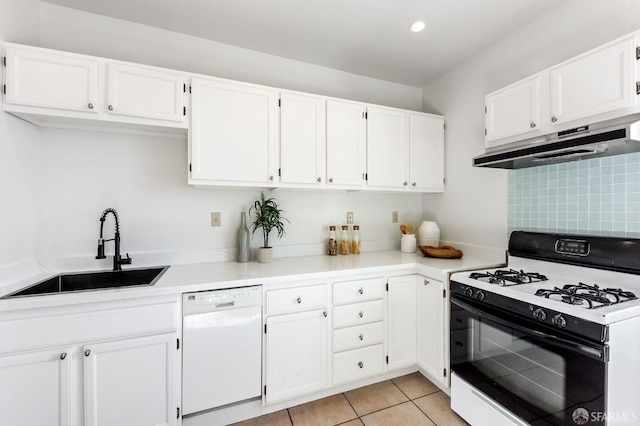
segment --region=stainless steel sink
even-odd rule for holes
[[[130,269],[118,271],[107,271],[80,273],[75,273],[61,274],[40,282],[35,283],[21,290],[2,297],[3,298],[11,298],[38,295],[46,295],[50,294],[107,289],[138,286],[153,286],[169,267],[168,265],[163,267],[158,267],[135,269]]]

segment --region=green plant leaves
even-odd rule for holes
[[[274,198],[265,199],[264,192],[261,192],[260,199],[255,201],[253,206],[250,208],[249,213],[253,213],[255,218],[252,225],[252,233],[256,233],[257,229],[262,228],[264,243],[264,248],[269,247],[268,238],[272,230],[276,229],[278,238],[281,238],[285,235],[284,222],[291,223],[282,215],[284,211],[280,209]]]

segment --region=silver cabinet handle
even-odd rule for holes
[[[269,179],[271,181],[275,180],[274,179],[274,176],[270,176]]]
[[[424,285],[427,285],[431,282],[429,280],[425,279],[424,281]]]
[[[362,342],[363,338],[363,334],[360,334],[359,336],[359,340],[361,340]]]
[[[113,111],[113,109],[114,109],[112,105],[108,105],[108,110]]]
[[[536,127],[536,123],[535,122],[531,122],[530,124],[530,128],[534,128]]]
[[[92,351],[88,349],[84,351],[84,355],[87,357],[90,356],[91,352]]]
[[[362,295],[364,291],[363,292],[363,288],[361,288],[357,291],[360,292],[358,293]]]
[[[551,119],[551,121],[555,123],[555,121],[556,123],[558,119],[554,116],[552,116]]]
[[[362,361],[360,361],[359,363],[358,361],[358,366],[361,368],[363,368],[364,365]]]
[[[67,353],[61,353],[60,355],[60,359],[62,360],[66,359],[67,355]]]
[[[412,185],[414,187],[418,186],[417,185],[416,182],[413,182]]]
[[[324,311],[323,314],[324,317],[327,317],[327,311]]]
[[[322,182],[321,181],[321,177],[318,177],[317,180],[318,183]]]
[[[92,103],[88,103],[88,107],[89,109],[93,109],[94,107]]]
[[[359,315],[360,319],[361,318],[363,317],[363,313],[361,310],[358,315]]]
[[[330,178],[329,181],[329,183],[333,183],[333,178]]]
[[[298,297],[296,300],[298,304],[301,304],[302,300],[301,297]]]
[[[403,181],[403,186],[408,186],[408,182],[406,180],[404,183]]]

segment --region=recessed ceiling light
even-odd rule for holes
[[[423,21],[416,21],[410,26],[410,30],[413,32],[420,32],[424,30],[426,25],[425,24]]]

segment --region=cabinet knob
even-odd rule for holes
[[[406,180],[404,183],[403,181],[403,186],[408,186],[408,182]]]
[[[530,124],[530,128],[534,128],[536,127],[536,123],[535,122],[531,122]]]
[[[85,357],[86,357],[90,356],[91,352],[92,351],[88,349],[84,351],[84,353]]]
[[[62,360],[66,359],[67,355],[67,353],[61,353],[60,355],[60,359]]]
[[[424,285],[427,285],[431,282],[429,280],[425,279],[424,281]]]
[[[301,297],[298,297],[296,300],[298,304],[301,304],[302,300]]]
[[[361,340],[363,340],[363,336],[361,333],[359,336],[359,340],[363,341]]]
[[[322,182],[321,181],[321,177],[318,177],[317,180],[318,183]]]
[[[414,187],[418,186],[417,185],[416,182],[413,182],[412,185]]]
[[[88,107],[89,109],[93,109],[94,107],[92,103],[88,103]]]
[[[556,121],[557,123],[557,118],[554,116],[552,116],[551,119],[551,121],[555,123]]]
[[[269,179],[271,181],[275,180],[274,179],[274,176],[270,176]]]
[[[108,110],[113,111],[113,109],[114,109],[112,105],[108,105]]]
[[[361,318],[363,317],[363,313],[361,310],[358,315],[359,315],[360,319]]]
[[[326,317],[327,317],[327,311],[323,311],[323,316]]]
[[[363,368],[364,365],[362,361],[360,361],[359,363],[358,361],[358,366],[361,368]]]
[[[333,183],[333,178],[330,178],[329,181],[329,183]]]
[[[363,292],[363,288],[361,288],[357,291],[360,292],[358,293],[362,295],[364,291]]]

